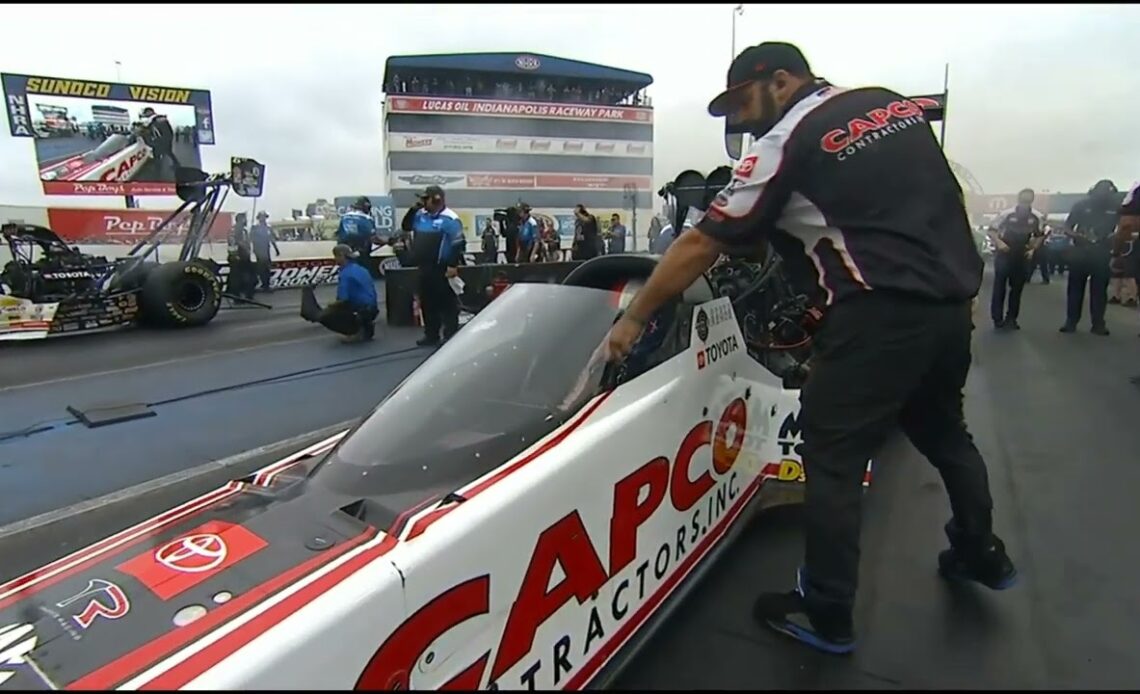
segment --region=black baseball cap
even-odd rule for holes
[[[428,185],[418,196],[420,199],[437,197],[443,199],[445,196],[443,189],[437,185]]]
[[[726,116],[731,109],[731,101],[734,92],[757,80],[770,77],[780,69],[796,74],[810,73],[810,66],[800,49],[792,44],[783,42],[765,42],[745,49],[733,60],[728,71],[726,89],[709,103],[708,110],[710,115],[717,117]]]

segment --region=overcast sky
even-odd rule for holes
[[[52,4],[50,21],[44,21],[44,6],[4,6],[5,36],[0,46],[0,71],[114,81],[119,60],[123,82],[210,89],[218,144],[202,150],[207,170],[224,170],[231,155],[251,156],[268,165],[266,193],[259,204],[276,218],[319,197],[385,192],[381,135],[381,83],[386,57],[395,54],[496,51],[537,52],[646,72],[654,77],[656,177],[658,186],[686,168],[709,169],[724,162],[721,122],[706,115],[706,102],[722,88],[731,48],[732,5],[623,6],[553,5],[172,6],[139,14],[137,6]],[[1011,192],[1025,186],[1064,192],[1083,191],[1102,176],[1122,186],[1140,177],[1140,139],[1135,135],[1140,103],[1140,5],[1026,5],[832,6],[747,4],[736,28],[736,48],[768,40],[791,40],[803,49],[817,74],[845,86],[880,84],[910,95],[941,91],[944,63],[951,63],[947,152],[975,175],[987,192]],[[42,196],[31,141],[0,134],[0,204],[119,206],[120,199]],[[171,207],[171,199],[143,199],[144,207]]]

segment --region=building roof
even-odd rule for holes
[[[574,60],[535,53],[502,52],[498,53],[474,53],[390,56],[386,62],[384,78],[384,85],[388,84],[390,75],[401,70],[459,70],[471,72],[523,75],[576,79],[608,80],[627,84],[636,89],[647,87],[654,81],[648,74]]]

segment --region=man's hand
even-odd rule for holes
[[[1008,252],[1010,249],[1008,245],[1003,241],[999,239],[995,243],[995,249],[999,252]]]
[[[611,328],[603,345],[605,361],[614,362],[619,361],[629,354],[634,344],[640,336],[644,327],[642,323],[625,313]]]
[[[448,279],[457,277],[458,272],[456,267],[448,267],[446,270],[446,276]]]

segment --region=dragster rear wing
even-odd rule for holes
[[[926,120],[930,123],[942,121],[945,117],[947,98],[947,93],[909,97],[910,99],[923,109]],[[730,124],[726,117],[725,122],[725,149],[730,159],[734,161],[739,160],[744,150],[744,135],[748,129],[746,124]]]

